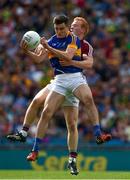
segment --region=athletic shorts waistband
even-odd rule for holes
[[[66,77],[71,78],[72,77],[76,77],[80,75],[82,75],[82,73],[80,72],[76,72],[78,73],[69,73],[59,74],[54,77],[57,79],[60,77],[64,77],[62,78]]]

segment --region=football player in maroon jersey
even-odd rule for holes
[[[71,30],[74,34],[78,36],[78,37],[81,41],[81,47],[82,57],[83,61],[73,61],[70,59],[71,60],[60,59],[60,62],[62,66],[68,66],[70,65],[78,67],[85,69],[85,66],[87,70],[87,68],[91,68],[93,65],[93,48],[85,39],[86,36],[89,31],[89,25],[85,18],[81,17],[75,17],[71,25]],[[94,119],[92,116],[88,118],[91,119],[91,123],[92,123],[94,127],[93,132],[94,130],[94,135],[96,136],[96,140],[97,144],[101,144],[105,142],[110,140],[112,138],[111,135],[112,134],[105,134],[101,133],[100,128],[100,124],[97,117],[97,121],[94,122],[95,117]],[[96,134],[97,131],[100,131],[100,135],[98,137]]]

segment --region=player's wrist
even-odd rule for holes
[[[53,50],[53,48],[52,47],[48,45],[46,48],[48,50],[52,52]]]

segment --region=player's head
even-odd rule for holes
[[[86,22],[85,18],[81,17],[75,17],[71,25],[71,29],[74,33],[76,35],[81,39],[82,39],[86,36],[89,31],[89,25],[87,21]]]
[[[63,38],[67,35],[68,31],[68,22],[69,20],[67,16],[63,15],[58,15],[56,16],[55,16],[53,20],[54,28],[56,34],[58,38]]]

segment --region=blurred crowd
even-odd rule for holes
[[[97,108],[98,108],[102,129],[112,133],[114,138],[118,141],[130,141],[130,4],[129,0],[18,0],[0,0],[0,136],[5,136],[5,135],[15,131],[21,127],[27,107],[37,92],[47,84],[53,76],[53,73],[47,60],[45,64],[36,64],[22,52],[19,46],[20,41],[24,33],[29,30],[35,30],[42,36],[49,38],[54,32],[52,24],[53,17],[57,14],[63,13],[69,16],[71,24],[74,17],[79,16],[85,17],[88,21],[90,25],[90,31],[86,38],[93,47],[94,49],[94,67],[91,69],[85,70],[84,73],[91,88]],[[62,109],[59,109],[51,121],[47,132],[47,136],[51,136],[51,135],[59,137],[66,136],[66,128],[64,119]],[[87,116],[85,108],[82,104],[80,104],[79,113],[79,120],[78,125],[80,136],[86,140],[92,140],[92,126]],[[38,117],[30,130],[30,137],[34,136],[38,119]],[[40,115],[40,110],[38,116]]]

